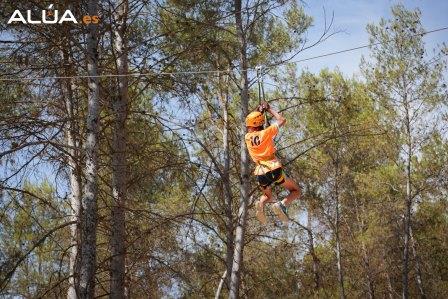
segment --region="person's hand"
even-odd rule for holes
[[[264,102],[261,104],[263,111],[263,112],[268,111],[269,111],[270,107],[269,103],[268,102]]]
[[[265,111],[269,111],[270,107],[269,103],[265,102],[264,102],[260,104],[257,108],[258,111],[262,113],[267,112]]]

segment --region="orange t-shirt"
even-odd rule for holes
[[[275,156],[276,148],[275,149],[274,137],[278,134],[279,128],[278,124],[274,123],[264,130],[248,133],[245,136],[245,140],[248,151],[252,159],[257,165],[257,166],[254,172],[255,175],[263,174],[267,172],[281,167],[281,163],[279,161]]]

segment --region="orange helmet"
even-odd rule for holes
[[[263,125],[264,121],[264,119],[263,114],[257,111],[253,111],[255,112],[251,112],[246,118],[246,126],[249,127],[258,127]]]

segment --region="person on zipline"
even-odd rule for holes
[[[283,223],[287,223],[289,219],[287,213],[287,207],[296,199],[300,196],[300,189],[296,183],[291,179],[286,177],[282,169],[282,165],[275,155],[276,151],[274,137],[278,134],[279,128],[285,124],[286,120],[284,117],[272,109],[266,101],[258,106],[256,111],[251,112],[246,118],[246,125],[248,132],[245,136],[245,141],[250,155],[256,166],[254,173],[263,192],[263,194],[256,203],[256,217],[261,223],[265,224],[267,220],[265,215],[264,208],[267,203],[273,202],[271,184],[280,185],[287,189],[291,193],[281,201],[275,203],[272,207],[273,211],[280,219]],[[269,112],[277,121],[263,130],[263,128],[265,111]]]

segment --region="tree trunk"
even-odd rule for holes
[[[241,273],[243,260],[244,238],[247,216],[247,209],[249,197],[249,156],[246,147],[244,138],[246,131],[245,118],[248,113],[248,91],[249,87],[247,70],[248,66],[247,61],[247,48],[246,39],[244,35],[241,13],[242,7],[241,0],[235,0],[234,5],[237,35],[240,43],[240,60],[241,82],[240,88],[241,94],[240,128],[240,155],[241,159],[240,164],[241,177],[240,192],[240,199],[238,217],[238,221],[235,233],[235,244],[229,294],[229,298],[234,299],[239,297],[239,292]]]
[[[339,167],[338,162],[335,163],[336,171],[335,181],[334,194],[335,198],[336,220],[335,232],[336,242],[336,251],[337,265],[338,277],[339,287],[340,299],[346,299],[344,284],[344,276],[342,264],[341,249],[340,239],[339,235],[340,221],[339,193],[338,185]]]
[[[395,293],[393,288],[391,278],[388,271],[386,273],[387,285],[388,295],[389,299],[393,299],[394,297],[394,293]]]
[[[85,148],[86,163],[84,177],[85,175],[85,189],[81,204],[82,206],[81,241],[81,251],[80,270],[79,289],[78,293],[80,298],[94,298],[96,262],[96,240],[97,218],[97,198],[98,188],[97,184],[98,168],[98,159],[99,117],[100,108],[99,101],[98,57],[98,25],[88,24],[87,45],[87,71],[89,76],[88,81],[88,105],[86,130],[87,132]],[[98,15],[98,0],[89,0],[88,5],[88,11],[89,15]]]
[[[75,99],[73,93],[76,87],[73,83],[72,78],[63,82],[64,93],[66,112],[69,120],[65,132],[68,156],[67,156],[69,172],[70,194],[70,205],[72,213],[70,220],[77,223],[70,225],[70,242],[69,271],[69,286],[67,294],[67,299],[77,299],[76,288],[76,277],[79,260],[79,222],[82,191],[82,182],[79,149],[79,143],[76,138],[79,134],[75,111]],[[67,51],[62,52],[64,64],[68,66],[65,70],[65,75],[70,76],[74,74],[71,71],[73,61]]]
[[[220,298],[222,289],[227,276],[227,270],[225,270],[220,280],[220,282],[217,289],[215,296],[215,299],[219,299]]]
[[[413,258],[415,260],[416,280],[420,295],[421,298],[427,298],[426,295],[423,284],[421,267],[420,264],[420,259],[417,253],[416,242],[413,236],[412,229],[412,225],[410,228],[410,236]]]
[[[404,242],[403,265],[403,276],[402,281],[403,287],[402,294],[402,298],[405,299],[409,298],[408,273],[409,275],[409,247],[410,233],[411,211],[411,170],[412,145],[411,138],[410,120],[409,109],[408,105],[409,105],[406,94],[404,99],[406,115],[405,119],[406,123],[406,134],[407,144],[408,150],[406,158],[406,194],[405,203],[404,226]]]
[[[410,164],[411,163],[407,162],[406,171],[406,198],[405,205],[404,230],[404,243],[403,266],[403,287],[402,298],[405,299],[409,298],[408,282],[409,264],[409,235],[410,215],[411,211],[410,196],[410,181],[409,177],[410,169]]]
[[[366,280],[367,292],[369,296],[369,299],[373,299],[375,296],[375,290],[371,274],[370,265],[370,259],[366,246],[365,242],[361,239],[360,243],[362,251],[362,256],[365,274],[366,276]],[[360,212],[365,214],[365,210],[363,205],[359,203],[358,199],[356,197],[355,199],[356,213],[356,217],[359,224],[360,224],[360,228],[359,230],[361,235],[363,233],[365,228],[365,224],[363,219],[360,215]]]
[[[394,294],[396,293],[393,287],[393,285],[391,277],[389,273],[389,269],[391,269],[389,261],[387,255],[387,253],[384,248],[383,251],[383,259],[385,267],[384,272],[386,277],[387,289],[387,294],[389,299],[393,299],[394,298]]]
[[[128,105],[128,78],[125,76],[128,72],[128,67],[126,41],[125,35],[126,29],[126,22],[128,10],[128,0],[118,0],[119,4],[114,15],[114,24],[113,29],[114,41],[113,43],[116,61],[118,76],[118,93],[114,98],[113,105],[113,109],[115,117],[114,124],[112,158],[112,197],[113,195],[111,222],[111,262],[110,275],[111,279],[110,284],[110,298],[125,298],[125,210],[127,187],[126,179],[127,175],[126,144],[127,137],[126,124]]]
[[[370,271],[370,261],[365,244],[363,241],[361,241],[362,251],[364,263],[365,272],[366,272],[367,285],[367,289],[369,297],[369,299],[374,299],[375,297],[375,291]]]
[[[72,214],[70,217],[70,221],[76,221],[75,224],[70,225],[70,240],[69,269],[69,286],[67,294],[67,299],[77,299],[76,288],[76,277],[78,265],[79,237],[79,221],[81,201],[81,187],[82,189],[81,181],[81,177],[79,174],[79,163],[72,157],[68,158],[70,189],[70,205]],[[67,136],[67,144],[70,148],[76,146],[74,140],[73,135],[69,133]],[[69,150],[71,156],[74,154],[74,150]]]
[[[227,286],[229,286],[231,277],[233,257],[234,245],[234,232],[232,204],[232,194],[230,180],[230,161],[229,134],[228,111],[228,92],[221,92],[221,99],[223,110],[223,119],[224,123],[223,132],[223,154],[224,158],[223,177],[223,185],[225,205],[226,225],[226,278]],[[224,87],[220,83],[220,88]]]
[[[344,282],[344,278],[342,265],[341,258],[341,247],[339,238],[339,234],[340,233],[336,232],[336,251],[337,263],[338,277],[339,287],[340,297],[341,299],[345,299],[346,298],[345,293]],[[338,230],[339,229],[335,230],[338,231]]]
[[[309,249],[309,253],[311,254],[313,261],[313,270],[315,289],[316,293],[320,288],[320,281],[319,266],[319,262],[320,262],[315,252],[314,243],[314,238],[311,227],[312,218],[309,210],[308,208],[307,215],[307,229],[309,244],[308,243]]]

